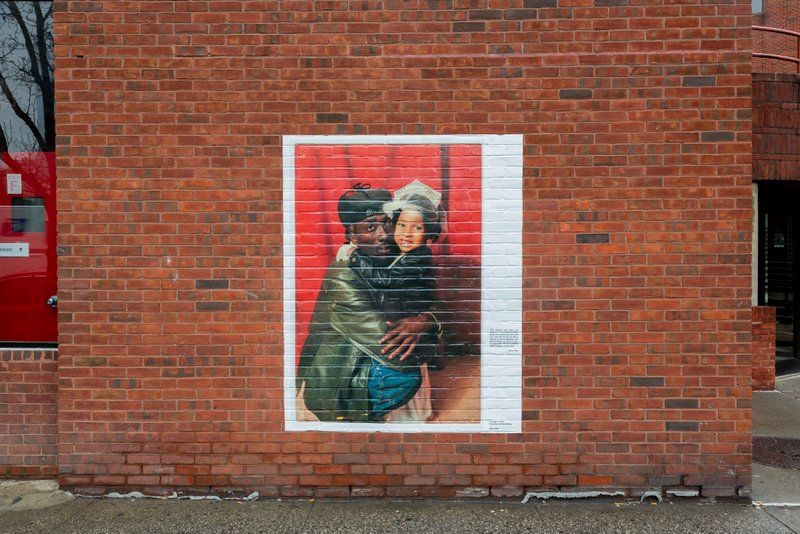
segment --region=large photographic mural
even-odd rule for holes
[[[284,235],[285,413],[287,430],[454,432],[519,432],[521,413],[521,304],[522,136],[511,135],[285,136],[283,140],[284,191]]]

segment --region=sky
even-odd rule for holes
[[[9,74],[17,69],[13,66],[28,56],[24,47],[15,46],[14,41],[22,43],[22,34],[15,20],[2,17],[0,21],[0,70],[7,78],[9,87],[16,97],[21,107],[32,113],[32,119],[38,126],[43,123],[41,95],[37,87],[29,88],[30,84],[12,78]],[[20,152],[29,151],[35,147],[35,142],[29,130],[12,110],[5,96],[0,91],[0,125],[8,138],[10,152]],[[16,1],[23,15],[32,12],[33,1]],[[41,8],[45,13],[49,7],[51,2],[40,2]],[[0,5],[0,13],[8,13],[8,9]],[[35,26],[31,26],[30,31],[35,39]],[[52,27],[52,16],[48,24]]]

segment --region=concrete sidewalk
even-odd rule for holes
[[[660,503],[621,499],[592,499],[569,501],[531,501],[524,504],[519,500],[328,500],[278,500],[224,501],[145,498],[77,498],[57,490],[53,481],[0,483],[0,533],[105,533],[128,532],[166,533],[189,532],[368,532],[655,532],[662,533],[705,532],[711,533],[726,532],[796,532],[791,527],[796,518],[792,509],[760,508],[747,501],[721,502],[705,499],[672,499]]]
[[[776,379],[776,390],[768,392],[753,392],[753,436],[765,436],[800,439],[800,375],[790,375]],[[752,499],[760,505],[764,505],[769,514],[780,520],[796,532],[800,532],[800,471],[765,465],[755,462],[751,465],[753,470],[752,487]]]
[[[162,533],[199,532],[338,532],[350,534],[362,532],[538,532],[735,533],[778,533],[793,532],[777,517],[748,503],[713,503],[697,500],[657,504],[619,501],[531,502],[488,500],[466,501],[418,501],[384,500],[312,501],[307,500],[230,502],[145,499],[96,499],[81,498],[40,510],[0,512],[0,533],[101,533],[134,532]]]

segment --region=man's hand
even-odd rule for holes
[[[428,314],[422,314],[418,316],[403,318],[395,322],[386,322],[390,329],[379,341],[386,346],[381,349],[381,354],[387,355],[388,360],[399,358],[399,361],[405,361],[413,352],[422,335],[429,331],[433,324],[433,318]]]

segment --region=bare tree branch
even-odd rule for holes
[[[7,153],[9,150],[9,144],[4,130],[1,124],[0,126],[0,153]]]
[[[7,99],[14,113],[28,126],[42,150],[45,150],[46,145],[45,140],[36,125],[29,116],[20,106],[8,85],[5,77],[0,72],[0,89]]]
[[[37,39],[39,51],[38,58],[39,56],[40,69],[41,75],[44,83],[43,88],[47,85],[51,85],[50,74],[50,67],[47,56],[47,48],[45,40],[45,19],[42,13],[39,3],[35,2],[33,6],[36,16],[36,23]],[[32,57],[32,61],[36,58]]]
[[[0,125],[0,160],[7,165],[10,169],[15,171],[19,171],[19,164],[12,157],[9,153],[9,144],[4,129]]]
[[[3,1],[1,5],[5,5],[13,17],[17,22],[24,39],[26,48],[31,60],[33,76],[37,83],[41,86],[43,81],[39,70],[39,64],[31,36],[25,21],[16,4],[14,1]]]
[[[26,149],[46,151],[55,150],[55,117],[53,63],[49,55],[49,48],[52,44],[52,29],[49,24],[54,5],[50,1],[44,14],[40,3],[32,2],[24,10],[16,1],[0,0],[0,20],[5,25],[19,26],[11,31],[4,31],[0,43],[0,67],[0,95],[4,96],[14,113],[31,132],[25,136]],[[16,131],[13,127],[2,132],[5,145],[17,147],[19,140],[8,136]],[[43,121],[39,121],[39,111],[43,114]],[[27,97],[19,91],[27,92]]]
[[[51,151],[55,149],[55,107],[54,103],[55,95],[54,81],[52,76],[53,68],[48,59],[48,49],[46,40],[47,34],[45,25],[47,20],[43,14],[38,3],[34,3],[34,9],[36,16],[37,39],[39,48],[39,59],[43,82],[40,87],[41,87],[44,116],[44,134],[45,144],[41,148],[46,151]],[[52,2],[48,13],[52,11]]]

